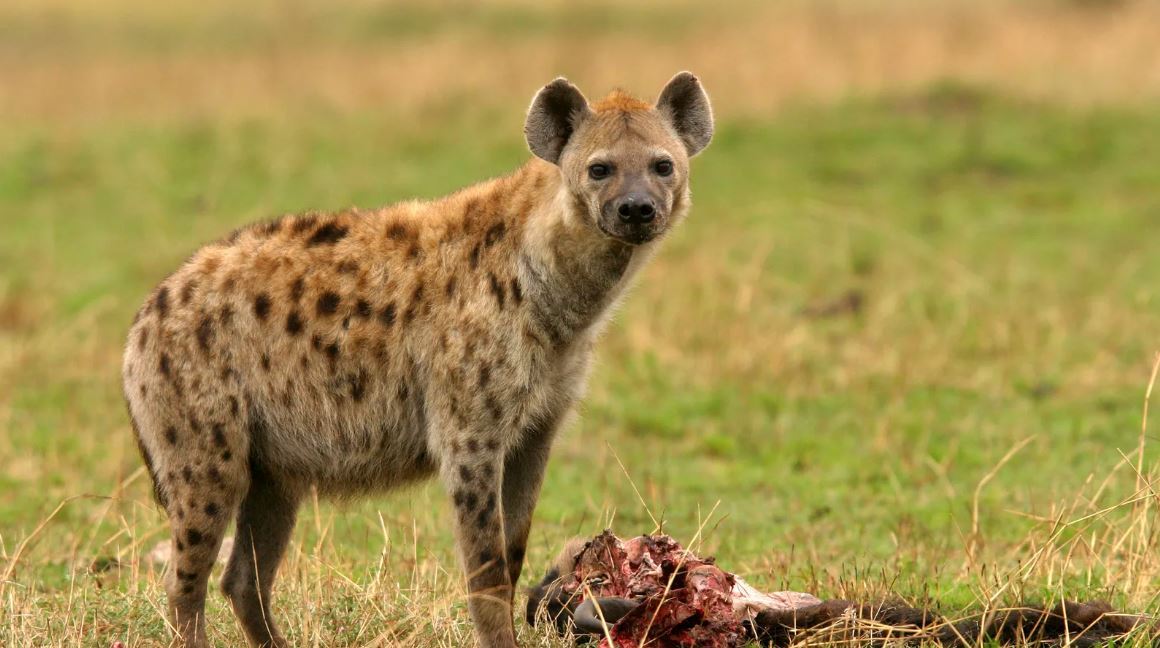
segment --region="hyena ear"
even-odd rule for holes
[[[559,77],[539,91],[534,98],[528,111],[525,127],[525,134],[528,145],[533,154],[556,165],[564,148],[575,129],[591,112],[587,101],[580,91],[565,78]]]
[[[656,102],[656,109],[668,118],[685,146],[689,157],[696,155],[708,145],[712,137],[714,128],[712,110],[709,99],[696,76],[687,71],[682,71],[674,76],[665,86]]]

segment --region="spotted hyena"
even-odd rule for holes
[[[376,492],[437,474],[453,503],[455,533],[478,641],[485,647],[515,646],[511,603],[549,450],[561,421],[581,394],[595,339],[627,285],[665,233],[689,211],[689,159],[708,144],[714,129],[709,101],[695,75],[681,72],[666,85],[654,106],[617,91],[591,106],[570,82],[559,78],[538,91],[527,114],[525,134],[534,158],[512,174],[427,202],[408,202],[374,210],[288,216],[242,229],[201,249],[158,286],[136,316],[123,360],[123,384],[139,447],[171,526],[174,559],[165,581],[172,623],[183,646],[206,646],[204,610],[211,565],[231,519],[237,521],[236,541],[221,584],[252,645],[287,645],[270,613],[271,585],[292,531],[301,498],[312,486],[324,495],[343,496]]]

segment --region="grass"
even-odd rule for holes
[[[1026,598],[1107,597],[1121,608],[1160,614],[1156,501],[1157,443],[1141,431],[1144,394],[1160,342],[1160,193],[1160,114],[1147,99],[1080,102],[1011,91],[1000,77],[980,84],[895,80],[871,95],[847,74],[845,100],[793,101],[770,114],[766,96],[745,104],[736,78],[723,77],[718,136],[694,167],[695,212],[645,273],[603,342],[588,399],[553,455],[529,550],[529,576],[539,573],[565,538],[611,526],[624,535],[652,530],[650,511],[680,540],[705,527],[698,549],[762,588],[796,588],[826,596],[897,596],[938,601],[947,611]],[[536,82],[478,100],[460,85],[402,92],[423,101],[374,111],[361,101],[305,102],[270,111],[283,95],[266,87],[255,111],[231,109],[228,97],[207,96],[197,110],[147,102],[144,116],[98,100],[95,117],[72,105],[40,113],[51,92],[3,104],[12,119],[0,126],[0,618],[0,646],[165,645],[159,570],[142,558],[166,533],[150,498],[118,392],[119,350],[131,315],[148,290],[198,245],[242,223],[284,211],[376,205],[414,196],[433,196],[512,168],[527,156],[520,138],[520,110]],[[291,635],[302,645],[463,645],[470,636],[441,493],[431,485],[343,506],[319,502],[306,507],[276,601]],[[184,32],[180,20],[155,18],[186,39],[152,45],[90,3],[109,26],[52,56],[33,47],[28,66],[43,71],[67,58],[81,70],[142,55],[189,57],[235,47],[242,65],[265,49],[211,29],[216,3]],[[465,29],[524,48],[568,21],[518,3],[484,11],[482,22],[444,24],[431,11],[408,9],[413,48]],[[219,595],[210,611],[222,646],[241,640]],[[310,27],[326,47],[357,56],[358,35]],[[372,30],[358,5],[323,25]],[[148,86],[151,78],[127,62],[115,87]],[[657,29],[696,34],[695,8]],[[51,27],[29,9],[20,34]],[[525,628],[528,645],[563,645]],[[1044,19],[1065,24],[1073,8]]]

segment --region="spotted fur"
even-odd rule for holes
[[[674,99],[652,106],[617,92],[591,108],[574,87],[560,79],[539,92],[528,115],[527,140],[538,157],[511,174],[433,201],[404,203],[374,210],[288,216],[244,228],[200,250],[158,286],[137,315],[125,350],[123,380],[129,410],[159,501],[168,514],[175,552],[166,587],[178,645],[206,646],[205,599],[213,559],[232,519],[239,528],[221,585],[253,646],[287,646],[270,612],[270,587],[292,531],[299,502],[312,485],[325,495],[351,498],[438,474],[449,495],[479,643],[486,648],[515,646],[510,599],[520,575],[531,517],[552,440],[583,389],[592,347],[615,302],[661,238],[689,210],[688,173],[689,129],[705,125],[680,120]],[[656,205],[650,223],[618,224],[609,205],[629,191],[645,192]],[[677,97],[708,115],[708,102],[695,78],[683,72],[664,91]],[[595,181],[587,170],[594,155],[618,168],[618,174]],[[673,172],[663,177],[654,170],[659,157],[671,161]]]

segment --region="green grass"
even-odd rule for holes
[[[1016,583],[1003,597],[1109,596],[1118,604],[1157,612],[1156,509],[1122,508],[1057,534],[1033,517],[1075,519],[1133,495],[1137,477],[1123,462],[1139,444],[1143,398],[1160,330],[1160,114],[1154,107],[1080,110],[1020,101],[956,85],[909,94],[790,109],[768,119],[723,122],[712,146],[694,163],[695,212],[646,272],[605,338],[582,415],[557,444],[534,527],[529,572],[538,574],[564,538],[612,526],[623,535],[650,531],[652,523],[635,490],[672,535],[688,541],[707,518],[701,550],[760,586],[803,588],[825,596],[880,592],[933,597],[952,610],[969,605],[1003,582]],[[151,504],[119,395],[119,348],[133,312],[152,286],[197,246],[243,223],[285,211],[377,205],[413,196],[434,196],[511,169],[525,158],[518,113],[480,114],[447,108],[404,123],[386,114],[318,114],[317,118],[111,126],[59,134],[44,129],[0,130],[0,575],[11,565],[0,635],[2,645],[164,644],[161,589],[138,556],[164,537],[163,519]],[[278,603],[303,644],[362,645],[390,628],[419,645],[453,645],[467,636],[442,495],[432,485],[339,507],[323,503],[305,510]],[[217,596],[211,613],[223,641],[232,646],[240,636]],[[978,535],[972,535],[972,504],[980,482],[1023,440],[1030,440],[978,491]],[[97,558],[117,558],[121,567],[95,574],[86,567]],[[1152,470],[1160,457],[1152,440],[1143,465]],[[63,501],[77,495],[40,530],[36,527]],[[860,308],[840,307],[849,294],[860,296]]]

